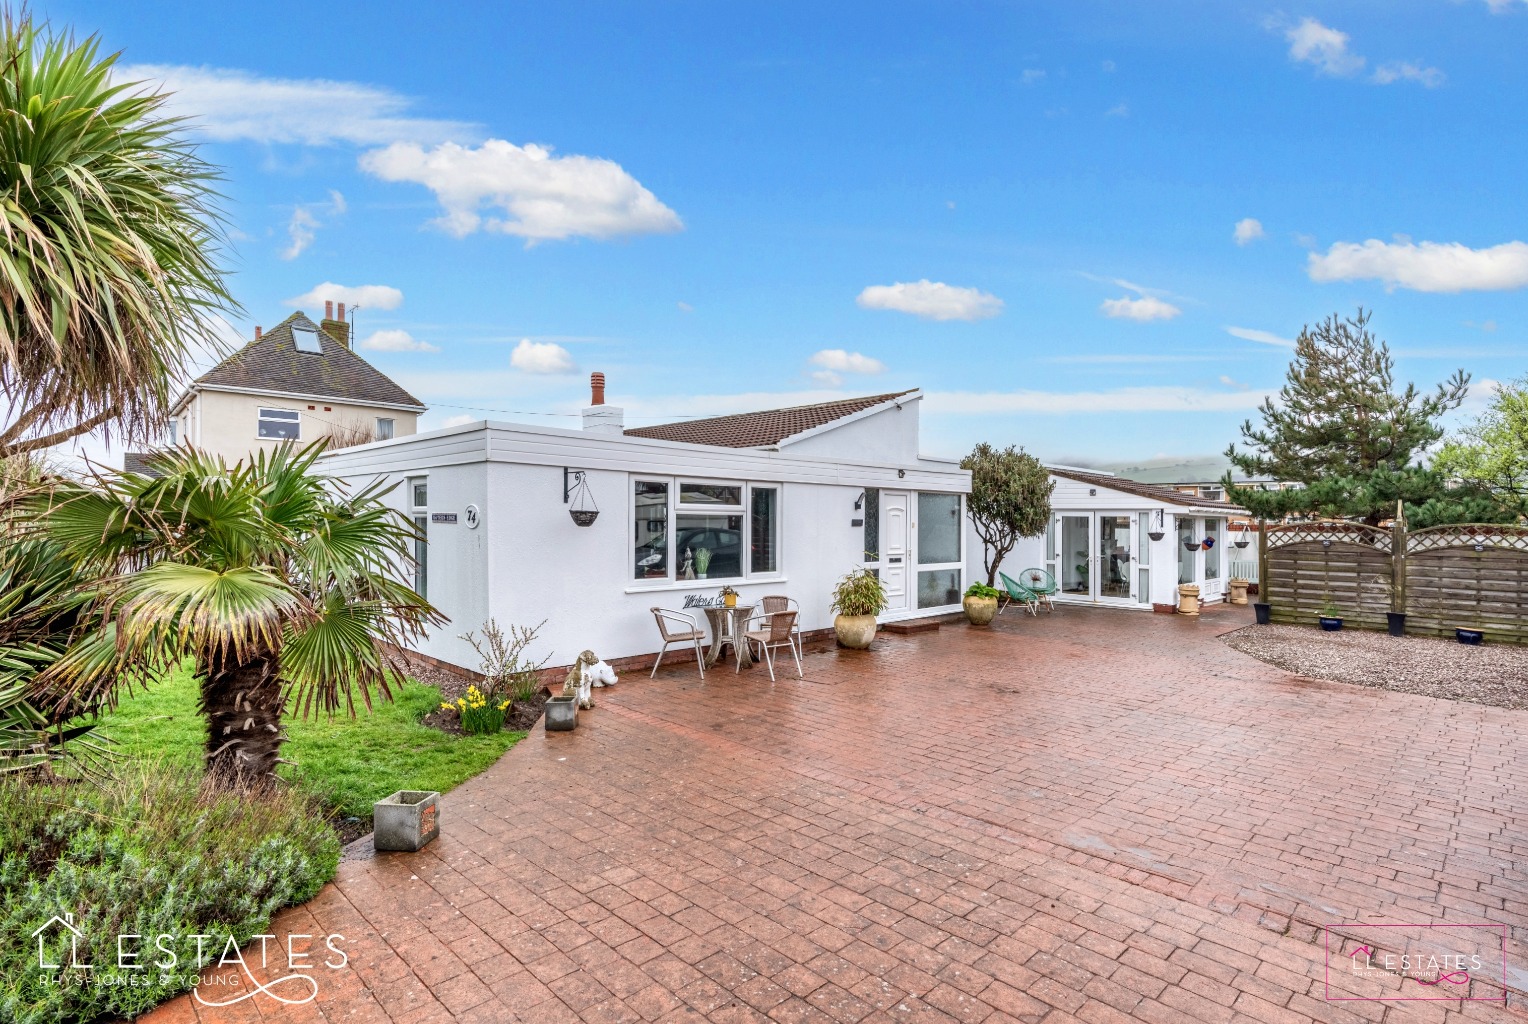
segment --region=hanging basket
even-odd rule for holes
[[[589,527],[594,523],[600,512],[588,486],[586,473],[580,472],[577,476],[577,483],[570,496],[569,514],[575,524],[580,527]]]
[[[1209,550],[1214,547],[1216,542],[1214,537],[1208,537],[1203,540],[1202,545],[1205,550]]]
[[[1248,547],[1251,542],[1245,539],[1240,539],[1233,542],[1234,546],[1239,549],[1244,549]]]
[[[1148,531],[1148,536],[1153,542],[1162,540],[1165,535],[1165,531],[1159,530],[1155,530],[1151,531]]]
[[[1200,542],[1192,539],[1185,539],[1183,542],[1184,549],[1187,551],[1194,551],[1200,549]]]

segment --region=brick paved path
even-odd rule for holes
[[[1147,1022],[1528,1020],[1528,825],[1526,714],[1303,679],[1243,657],[1213,638],[1243,620],[1232,610],[1194,620],[1069,608],[1039,619],[1007,613],[991,631],[953,625],[933,634],[881,638],[875,651],[811,654],[804,682],[718,670],[701,685],[691,668],[626,678],[572,734],[534,733],[488,772],[443,798],[443,836],[423,854],[348,862],[316,901],[280,916],[277,933],[346,934],[350,967],[321,975],[318,1004],[288,1009],[263,996],[215,1012],[183,998],[149,1020],[235,1020],[623,1022],[649,1021],[902,1022]],[[1382,952],[1451,949],[1476,934],[1488,968],[1461,989],[1448,981],[1430,987],[1380,971],[1352,979],[1349,954],[1362,940]],[[1498,1002],[1327,1001],[1324,923],[1353,924],[1332,939],[1335,996],[1472,995]],[[1500,1003],[1500,928],[1406,932],[1362,926],[1424,922],[1499,924],[1510,930],[1510,1010]]]

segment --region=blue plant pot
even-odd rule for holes
[[[1463,629],[1456,629],[1456,637],[1459,643],[1472,646],[1477,646],[1483,643],[1484,636],[1483,631]]]
[[[1321,616],[1319,619],[1320,628],[1324,631],[1333,632],[1342,630],[1344,621],[1342,618]]]

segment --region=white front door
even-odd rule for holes
[[[909,607],[909,532],[910,527],[909,492],[882,491],[880,495],[880,558],[879,572],[887,600],[886,615],[893,615],[907,611]]]

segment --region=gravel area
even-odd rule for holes
[[[1420,695],[1516,709],[1528,709],[1528,647],[1486,644],[1476,648],[1441,638],[1408,636],[1396,638],[1379,632],[1349,630],[1327,633],[1312,627],[1285,625],[1251,626],[1222,635],[1221,640],[1236,650],[1293,673],[1328,680]]]

